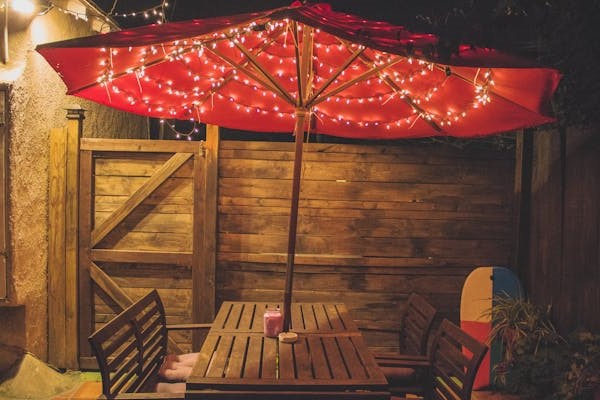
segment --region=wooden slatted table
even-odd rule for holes
[[[278,304],[243,302],[225,302],[221,306],[186,385],[186,399],[218,398],[223,399],[373,399],[390,399],[387,382],[365,344],[361,334],[343,304],[301,303],[292,304],[292,331],[298,333],[299,339],[295,344],[280,343],[276,338],[268,338],[263,335],[263,315],[266,309]]]

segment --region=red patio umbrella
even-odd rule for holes
[[[291,299],[303,137],[307,131],[351,138],[390,139],[444,135],[460,137],[482,136],[552,122],[550,99],[560,79],[558,72],[491,49],[462,46],[448,59],[442,60],[437,53],[438,38],[434,35],[411,32],[402,27],[333,11],[328,4],[294,5],[287,7],[249,14],[146,26],[129,30],[41,45],[37,49],[65,81],[69,93],[129,112],[160,118],[193,120],[236,129],[271,132],[294,132],[296,139],[284,304],[284,330],[288,330]]]

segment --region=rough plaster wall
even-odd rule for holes
[[[120,113],[106,107],[73,97],[64,95],[66,88],[58,76],[34,49],[36,44],[92,34],[85,22],[55,10],[37,18],[22,32],[10,32],[10,63],[5,66],[0,65],[0,80],[10,84],[9,173],[9,219],[11,234],[11,273],[9,294],[14,302],[25,304],[25,328],[23,333],[23,324],[9,321],[3,328],[6,337],[25,335],[25,349],[43,360],[47,360],[47,323],[48,199],[49,134],[51,128],[65,125],[66,108],[77,103],[87,110],[83,136],[95,137],[147,138],[147,122],[145,118]]]

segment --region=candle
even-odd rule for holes
[[[263,315],[264,329],[264,335],[268,337],[277,337],[282,330],[283,320],[281,311],[278,309],[267,309]]]

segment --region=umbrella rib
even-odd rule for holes
[[[312,104],[315,100],[319,98],[319,95],[331,85],[340,75],[343,71],[347,69],[350,64],[355,61],[357,57],[358,57],[365,51],[366,47],[361,45],[358,50],[351,55],[328,79],[311,97],[305,104]]]
[[[536,112],[506,97],[499,94],[492,90],[493,89],[488,88],[487,93],[516,106],[531,112]],[[454,71],[450,67],[450,74],[472,85],[474,81]],[[435,67],[440,70],[446,72],[446,68],[440,65],[436,64]]]
[[[313,74],[312,65],[312,44],[313,40],[312,29],[313,28],[305,25],[303,33],[303,45],[302,54],[300,57],[297,34],[297,24],[294,24],[295,30],[294,34],[296,42],[295,47],[296,51],[297,78],[299,90],[297,103],[297,107],[304,107],[307,97],[308,99]]]
[[[231,59],[225,55],[221,53],[215,49],[207,49],[225,62],[242,71],[254,80],[273,91],[293,106],[295,106],[295,102],[291,95],[286,92],[277,86],[273,86],[272,83],[257,76],[254,72],[250,70],[245,66]],[[249,58],[248,61],[253,62]]]
[[[302,70],[303,62],[300,57],[299,47],[298,28],[297,21],[292,21],[293,28],[292,32],[294,41],[294,48],[296,60],[297,86],[298,84],[298,97],[296,103],[297,108],[301,106],[304,98],[304,81],[305,80],[301,79],[302,75]],[[303,55],[305,54],[303,51]]]
[[[427,114],[427,111],[414,102],[411,97],[405,94],[401,93],[400,87],[392,80],[388,76],[380,77],[392,90],[400,96],[400,98],[420,114]],[[443,130],[434,121],[425,118],[423,120],[433,127],[436,131],[440,132]],[[368,64],[369,60],[364,58],[367,57],[363,55],[360,60]]]
[[[399,86],[392,80],[387,76],[380,76],[381,79],[405,102],[414,109],[421,114],[426,114],[427,112],[413,101],[408,95],[402,94]],[[370,66],[373,64],[373,61],[369,59],[366,55],[360,53],[360,59],[365,65]],[[436,131],[440,132],[443,130],[433,121],[426,118],[424,120],[436,130]],[[345,41],[346,48],[348,45]]]
[[[403,57],[397,57],[393,59],[378,66],[374,67],[351,80],[341,85],[322,95],[318,99],[314,99],[312,103],[308,103],[306,107],[312,107],[339,93],[344,90],[358,82],[359,82],[368,78],[384,69],[396,64],[401,61],[402,61]]]
[[[279,93],[284,96],[284,97],[290,104],[295,105],[296,103],[293,98],[277,81],[256,59],[252,53],[240,43],[236,40],[233,40],[234,45],[245,55],[252,65],[256,68],[257,72],[265,78],[270,82],[271,88],[274,89],[276,88]],[[244,71],[250,71],[246,68],[243,68]]]
[[[218,90],[222,88],[233,79],[234,74],[231,72],[225,77],[223,77],[223,82],[219,84],[201,99],[198,101],[203,102],[205,101]],[[257,50],[257,55],[261,53],[277,39],[271,37],[268,41],[264,42]],[[248,58],[243,62],[239,64],[244,67],[249,63]]]
[[[159,64],[169,61],[169,57],[165,55],[163,57],[147,62],[138,65],[136,69],[152,67]],[[68,94],[73,95],[90,88],[99,85],[106,84],[106,81],[96,81],[83,86],[68,92]],[[190,52],[196,51],[199,47],[198,45],[193,45],[182,48],[177,54],[179,55],[186,54]],[[130,71],[124,71],[112,74],[111,81],[116,79],[135,72],[134,69]],[[209,44],[228,39],[219,38],[217,39],[213,39],[202,42],[201,47],[207,49],[211,48],[208,45]],[[160,44],[164,46],[164,43]]]
[[[426,110],[419,106],[407,95],[400,92],[400,88],[388,77],[386,76],[382,78],[382,79],[387,85],[391,87],[393,91],[399,95],[401,99],[414,109],[421,114],[428,114]],[[442,130],[440,126],[430,119],[424,118],[423,120],[433,127],[436,131],[441,132]]]

